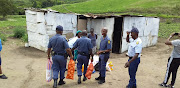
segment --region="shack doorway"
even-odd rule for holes
[[[121,53],[120,50],[121,52],[122,38],[122,33],[123,29],[122,31],[123,27],[123,17],[118,17],[116,18],[115,19],[114,28],[113,35],[112,48],[112,53]]]

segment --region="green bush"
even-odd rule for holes
[[[25,35],[26,31],[24,27],[16,27],[13,31],[14,37],[17,38],[21,38]]]
[[[26,34],[21,38],[23,42],[28,42],[28,34]]]
[[[170,19],[167,19],[166,22],[166,24],[171,24],[172,23]]]
[[[7,40],[7,37],[3,34],[0,33],[0,37],[2,44]]]

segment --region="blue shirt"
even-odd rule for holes
[[[49,41],[48,48],[53,48],[53,51],[57,53],[64,54],[66,53],[66,49],[70,47],[69,46],[66,39],[62,36],[60,34],[56,34],[56,35],[52,37]]]
[[[0,40],[0,52],[2,50],[2,46],[1,39]]]
[[[91,40],[85,36],[80,37],[82,38],[77,39],[73,46],[73,48],[77,48],[78,50],[78,52],[85,53],[85,54],[89,54],[89,51],[93,48],[91,42]]]
[[[99,50],[102,51],[102,50],[106,50],[111,49],[111,42],[109,38],[108,37],[107,35],[103,40],[103,37],[101,37],[100,48]]]
[[[136,53],[140,53],[139,54],[138,58],[139,57],[141,56],[142,46],[142,42],[140,38],[136,38],[138,39],[133,40],[135,39],[130,39],[130,41],[128,51],[128,55],[129,57],[133,57]]]
[[[88,36],[88,38],[92,39],[91,40],[91,44],[92,42],[93,47],[96,46],[96,39],[97,35],[95,33],[93,37],[90,33]]]

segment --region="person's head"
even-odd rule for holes
[[[102,28],[101,32],[103,36],[106,36],[108,31],[109,30],[105,27],[103,28]]]
[[[56,32],[57,34],[61,34],[62,36],[63,32],[63,27],[60,25],[59,24],[56,28]]]
[[[178,35],[180,39],[180,31],[178,34]]]
[[[87,31],[85,30],[83,30],[81,34],[83,35],[81,36],[87,36]]]
[[[90,30],[91,35],[92,34],[94,33],[94,29],[92,27]]]
[[[79,39],[81,36],[82,31],[80,30],[79,29],[76,33],[76,35]]]
[[[132,38],[134,39],[138,38],[139,30],[136,28],[132,28],[131,33]]]

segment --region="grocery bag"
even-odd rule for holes
[[[69,63],[68,64],[68,69],[66,78],[68,79],[72,79],[73,81],[74,77],[75,67],[75,63],[73,59],[70,59]]]
[[[82,69],[81,69],[83,73],[84,71],[84,65],[82,65]]]
[[[49,82],[52,80],[52,72],[53,74],[51,67],[52,69],[52,63],[50,59],[48,59],[48,61],[46,71],[46,81]]]
[[[93,72],[94,67],[92,61],[89,65],[86,73],[85,75],[89,80],[91,77],[91,75]]]

